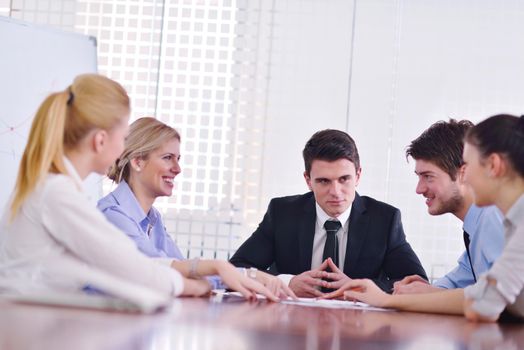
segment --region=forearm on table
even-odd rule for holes
[[[432,293],[397,295],[390,295],[386,303],[385,307],[392,308],[404,311],[425,312],[429,313],[450,314],[463,314],[464,296],[463,289],[453,289],[451,290],[445,290]]]
[[[211,260],[199,260],[195,261],[192,259],[181,261],[173,260],[170,266],[180,272],[183,276],[187,277],[191,277],[191,270],[193,264],[195,270],[193,271],[195,275],[200,276],[218,275],[219,269],[220,264],[227,263],[223,261]]]

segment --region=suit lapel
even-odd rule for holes
[[[349,276],[351,276],[351,272],[355,271],[358,267],[357,263],[361,249],[365,241],[367,229],[369,222],[369,215],[366,215],[366,208],[364,203],[360,196],[357,193],[353,202],[349,220],[348,236],[347,243],[344,267],[344,273]]]
[[[300,266],[302,271],[307,271],[311,269],[311,265],[313,245],[315,231],[316,219],[315,200],[312,194],[311,197],[307,202],[302,213],[303,214],[299,221],[298,227],[299,227],[298,235],[299,243],[299,256]]]

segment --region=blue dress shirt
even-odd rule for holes
[[[138,249],[147,256],[157,258],[171,258],[175,260],[185,260],[181,252],[167,232],[163,223],[160,212],[152,206],[148,214],[145,213],[128,184],[123,180],[115,190],[98,201],[97,207],[105,215],[108,220],[125,233],[136,243]],[[226,288],[218,276],[212,276],[207,279],[212,285],[214,289]]]
[[[98,208],[105,215],[107,219],[134,240],[139,250],[147,256],[152,257],[173,258],[177,260],[183,260],[184,258],[182,254],[171,238],[167,233],[162,220],[161,215],[153,206],[147,215],[140,205],[134,194],[126,182],[122,181],[113,192],[98,201]]]
[[[503,219],[502,213],[494,206],[480,208],[474,205],[469,208],[464,220],[463,229],[470,235],[470,250],[471,260],[477,278],[481,275],[489,270],[496,259],[500,256],[504,246],[504,229],[502,221]],[[458,288],[464,288],[475,283],[466,251],[458,258],[458,266],[446,275],[433,283],[434,286],[447,289]]]

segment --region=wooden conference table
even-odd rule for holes
[[[524,349],[524,325],[514,324],[473,324],[460,317],[398,312],[322,308],[261,302],[245,302],[235,298],[222,298],[198,299],[184,298],[176,300],[171,310],[158,314],[148,315],[19,304],[0,301],[0,349],[55,349],[163,349],[368,349]]]

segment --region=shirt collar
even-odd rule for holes
[[[472,204],[468,210],[464,218],[463,226],[463,230],[467,232],[470,236],[470,238],[475,235],[478,226],[478,222],[480,218],[481,212],[482,214],[482,209],[477,206],[473,204]]]
[[[344,226],[347,221],[349,218],[352,206],[351,204],[342,214],[335,218],[329,216],[320,206],[317,202],[315,202],[316,206],[317,223],[322,227],[323,227],[326,221],[335,219],[337,220]]]
[[[64,165],[68,174],[74,181],[77,187],[81,192],[85,192],[84,183],[73,164],[68,158],[64,156],[63,159]]]
[[[134,220],[139,223],[148,218],[152,226],[156,222],[157,214],[153,207],[151,209],[148,216],[144,211],[140,205],[136,197],[126,181],[122,180],[120,183],[112,193],[112,194],[120,206],[123,211],[130,217]]]
[[[505,221],[509,222],[512,226],[517,226],[520,222],[524,221],[524,194],[522,194],[512,206],[508,211],[505,217]]]

